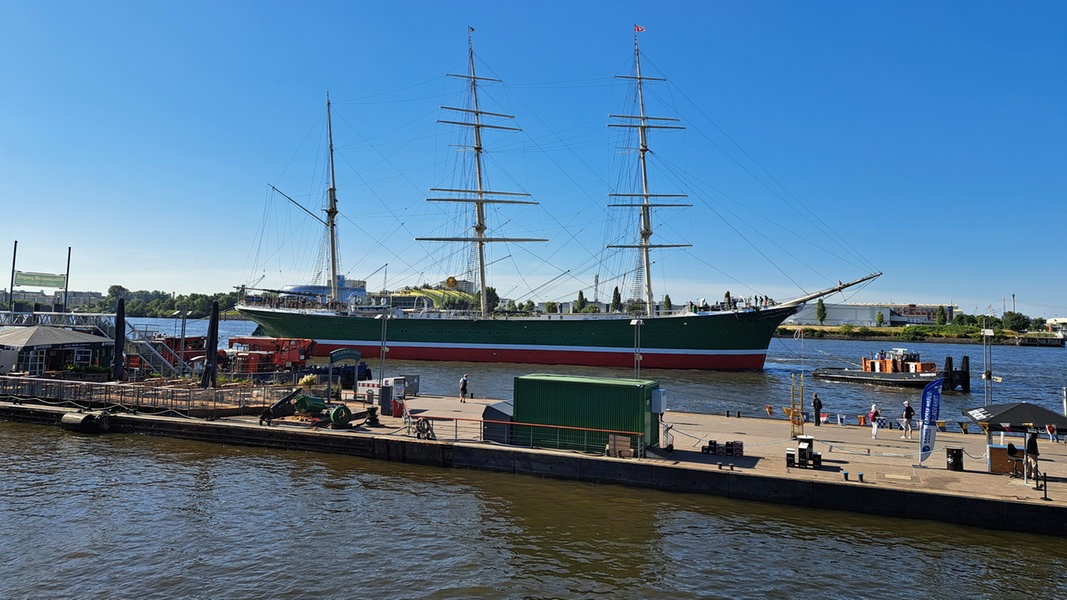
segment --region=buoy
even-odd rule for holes
[[[67,413],[62,416],[60,420],[60,425],[63,429],[85,433],[105,433],[109,428],[109,418],[108,413]]]

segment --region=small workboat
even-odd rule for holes
[[[960,369],[953,369],[952,357],[947,357],[943,369],[938,369],[935,362],[922,362],[919,353],[901,348],[894,348],[888,351],[880,351],[863,358],[859,369],[826,367],[815,369],[811,376],[820,379],[887,386],[921,388],[940,377],[945,379],[943,390],[953,390],[957,388],[964,392],[970,392],[969,357],[963,356]]]

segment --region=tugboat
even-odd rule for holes
[[[826,367],[815,369],[811,376],[820,379],[887,386],[922,388],[928,383],[938,378],[945,378],[943,389],[954,390],[958,387],[964,393],[970,393],[969,356],[963,356],[960,369],[954,369],[952,358],[947,356],[943,370],[938,370],[935,363],[921,361],[919,353],[900,348],[893,348],[887,352],[881,351],[874,353],[869,357],[863,357],[860,369]]]

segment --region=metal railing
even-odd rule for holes
[[[119,408],[127,410],[160,413],[170,412],[187,416],[209,416],[217,411],[237,409],[245,414],[251,414],[272,405],[292,391],[291,387],[264,386],[205,389],[162,380],[134,384],[113,382],[101,383],[29,377],[0,376],[0,399],[93,410]],[[644,433],[639,432],[478,419],[472,418],[408,414],[405,407],[404,421],[407,434],[422,438],[459,442],[468,441],[490,443],[521,448],[562,450],[598,454],[619,454],[618,449],[625,448],[634,456],[644,457],[647,449]]]
[[[409,433],[418,434],[420,429],[431,433],[430,439],[445,441],[467,441],[495,443],[508,446],[574,451],[599,454],[605,453],[612,435],[618,440],[628,440],[630,449],[634,456],[646,456],[646,441],[643,433],[639,432],[515,422],[459,417],[450,417],[426,415],[408,415],[405,410],[405,423]],[[429,424],[420,426],[420,421]]]
[[[27,377],[0,377],[0,398],[70,406],[87,409],[117,407],[126,409],[159,412],[171,411],[187,415],[196,411],[231,409],[261,409],[271,405],[291,390],[287,388],[253,387],[225,388],[211,388],[207,389],[170,385],[161,380],[157,385],[85,382]]]

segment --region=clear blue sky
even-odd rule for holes
[[[621,157],[607,114],[626,110],[624,83],[612,77],[631,72],[634,23],[647,28],[640,36],[645,73],[669,79],[650,88],[650,113],[681,118],[685,132],[652,134],[655,191],[690,193],[691,209],[658,210],[654,242],[694,244],[654,254],[656,295],[670,294],[673,301],[759,294],[785,299],[882,270],[880,280],[829,301],[951,303],[971,314],[1015,309],[1031,316],[1067,317],[1067,115],[1067,3],[1059,2],[524,2],[37,2],[0,0],[0,259],[8,266],[17,239],[19,270],[62,273],[72,246],[71,288],[105,291],[109,285],[182,293],[226,291],[253,280],[266,287],[294,282],[299,265],[280,265],[317,252],[319,228],[267,190],[271,183],[316,210],[320,201],[324,99],[333,97],[344,271],[375,289],[437,281],[463,270],[463,252],[437,263],[414,237],[444,235],[456,209],[426,202],[430,188],[452,185],[448,162],[455,153],[439,105],[456,103],[460,80],[444,76],[465,69],[467,27],[472,25],[479,73],[504,80],[486,88],[482,109],[514,115],[522,133],[485,135],[493,188],[531,192],[539,206],[501,210],[499,235],[550,238],[548,244],[493,247],[490,281],[503,296],[540,301],[609,295],[618,281],[592,265],[609,238],[604,221],[620,218],[606,207]]]

